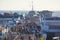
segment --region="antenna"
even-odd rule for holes
[[[32,12],[33,10],[33,0],[32,1]]]

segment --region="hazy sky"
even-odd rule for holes
[[[0,10],[31,10],[32,9],[32,5],[31,7],[32,3],[32,0],[0,0]],[[60,0],[33,0],[33,4],[34,10],[60,10]]]

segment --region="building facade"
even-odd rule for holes
[[[53,37],[60,37],[60,17],[50,17],[48,18],[44,18],[42,21],[42,32],[43,36],[47,39],[45,40],[53,40]],[[44,36],[44,34],[45,34],[45,35]]]

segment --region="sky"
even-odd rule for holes
[[[41,11],[42,10],[47,10],[56,11],[60,10],[60,0],[5,0],[0,0],[0,10],[32,10],[32,1],[33,1],[33,10]]]

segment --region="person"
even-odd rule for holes
[[[29,36],[29,40],[32,40],[31,36]]]
[[[44,40],[44,38],[41,34],[40,40]]]
[[[4,39],[5,40],[7,40],[6,36]]]
[[[20,39],[23,40],[24,40],[24,37],[22,35]]]

